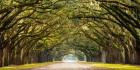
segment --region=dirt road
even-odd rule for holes
[[[69,62],[70,63],[61,63],[53,64],[45,67],[35,68],[29,70],[91,70],[91,67],[87,65],[77,63],[73,63]]]
[[[29,69],[30,70],[107,70],[105,69],[93,68],[89,65],[81,64],[77,63],[73,63],[69,62],[71,63],[60,63],[54,64],[44,67],[37,68]]]

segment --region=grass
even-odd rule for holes
[[[13,66],[0,67],[0,70],[19,70],[32,68],[37,67],[46,66],[50,64],[53,64],[55,62],[47,62],[43,63],[40,63],[28,64],[21,65]]]
[[[100,63],[94,63],[96,62],[93,63],[89,62],[88,64],[92,65],[94,67],[109,68],[109,69],[118,70],[140,70],[140,66],[133,65],[125,64],[114,64]]]

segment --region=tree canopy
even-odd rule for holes
[[[36,62],[41,62],[42,60],[39,58],[43,57],[47,59],[43,61],[46,61],[52,61],[55,56],[53,55],[56,51],[61,54],[61,56],[71,53],[69,49],[74,50],[78,53],[82,52],[87,57],[87,61],[100,61],[112,63],[121,63],[140,64],[139,60],[140,58],[140,0],[1,0],[0,3],[0,66],[6,66],[12,64],[22,64]]]

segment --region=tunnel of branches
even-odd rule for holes
[[[116,63],[129,64],[140,64],[140,7],[140,0],[0,0],[0,66],[15,65],[30,63],[34,63],[51,61],[55,58],[66,55],[70,54],[74,54],[80,58],[84,54],[86,57],[87,61],[92,62]]]

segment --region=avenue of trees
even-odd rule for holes
[[[139,26],[140,22],[139,18],[140,16],[139,14],[140,10],[139,5],[139,1],[137,0],[116,0],[99,0],[95,1],[92,1],[90,5],[92,6],[85,5],[87,2],[82,6],[80,7],[87,11],[83,12],[83,11],[78,14],[74,15],[74,18],[80,19],[81,21],[80,23],[84,22],[82,23],[85,25],[82,31],[85,35],[88,38],[92,40],[97,43],[102,50],[101,51],[103,54],[105,62],[118,63],[118,62],[125,63],[134,63],[139,64],[140,62],[139,63],[140,56],[139,58],[140,52],[139,54],[140,49],[139,44],[140,46],[139,33]],[[84,23],[88,23],[86,24]]]
[[[0,0],[0,66],[5,66],[13,64],[22,64],[38,62],[51,61],[55,58],[63,56],[69,54],[72,49],[78,52],[72,53],[80,57],[79,53],[84,53],[88,61],[97,61],[111,63],[119,63],[136,64],[140,64],[140,7],[140,0]],[[56,56],[56,52],[61,56]]]

